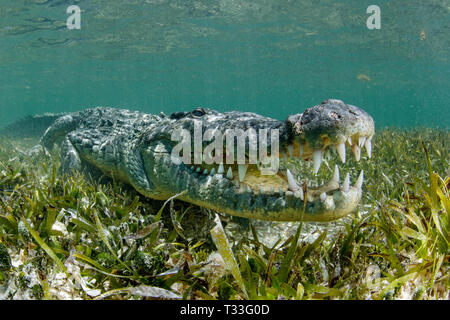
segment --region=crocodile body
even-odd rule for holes
[[[332,179],[320,187],[309,189],[297,182],[289,171],[267,176],[259,175],[256,164],[187,164],[174,161],[172,152],[177,143],[172,138],[173,131],[181,129],[193,131],[196,123],[202,125],[203,134],[207,129],[224,130],[232,128],[276,130],[279,134],[279,151],[275,156],[286,157],[296,157],[313,161],[315,171],[319,169],[323,153],[330,148],[335,148],[341,160],[345,162],[345,144],[350,145],[359,161],[361,147],[365,146],[370,157],[371,149],[371,139],[374,133],[373,119],[363,110],[346,104],[339,100],[327,100],[321,104],[308,109],[301,114],[292,115],[285,122],[246,112],[235,111],[223,113],[208,109],[197,108],[191,112],[183,112],[170,115],[154,115],[133,111],[101,107],[65,114],[53,121],[40,140],[40,145],[51,150],[55,143],[61,145],[61,164],[63,172],[95,167],[105,174],[132,186],[140,193],[150,198],[164,200],[181,193],[179,199],[204,207],[238,216],[267,220],[297,221],[328,221],[337,219],[355,210],[361,198],[362,173],[354,186],[349,185],[348,175],[341,186],[339,182],[339,171],[337,167]]]

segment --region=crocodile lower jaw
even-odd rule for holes
[[[261,175],[257,165],[187,165],[183,163],[174,165],[167,150],[157,152],[150,152],[147,158],[154,159],[147,168],[151,168],[151,179],[157,179],[155,185],[159,186],[160,190],[169,197],[187,190],[179,199],[201,206],[237,216],[274,221],[329,221],[338,219],[356,210],[362,195],[363,173],[362,170],[355,182],[351,185],[349,173],[341,182],[339,169],[336,164],[333,174],[328,182],[318,187],[308,187],[306,183],[300,183],[289,170],[279,172],[275,175]],[[329,148],[325,148],[320,154],[324,154]]]

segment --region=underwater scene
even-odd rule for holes
[[[0,0],[0,300],[448,300],[450,296],[450,190],[450,0],[404,1],[370,0],[323,1],[303,0]],[[190,312],[180,308],[180,316]]]

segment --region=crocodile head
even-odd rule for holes
[[[237,216],[267,220],[292,221],[328,221],[340,218],[355,210],[362,196],[363,171],[352,186],[348,175],[340,182],[338,165],[328,182],[315,188],[308,187],[306,183],[299,182],[289,168],[278,170],[278,160],[290,163],[289,158],[299,158],[312,163],[312,170],[317,174],[326,151],[333,149],[342,162],[346,162],[346,145],[350,147],[357,161],[361,158],[361,148],[365,148],[371,158],[371,140],[374,133],[374,122],[370,115],[361,109],[338,100],[326,100],[321,104],[289,117],[286,121],[279,121],[252,113],[235,111],[223,113],[199,107],[191,112],[173,114],[159,128],[146,134],[141,144],[147,177],[157,189],[158,198],[165,199],[182,192],[179,199],[205,207]],[[246,137],[243,155],[239,153],[239,139]],[[188,132],[190,138],[183,140],[175,132]],[[231,131],[236,135],[227,141],[226,134]],[[200,145],[195,145],[196,139],[202,139]],[[181,140],[186,148],[180,149]],[[263,148],[268,154],[260,153]]]

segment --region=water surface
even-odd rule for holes
[[[252,111],[280,119],[333,97],[366,109],[374,118],[378,127],[394,125],[406,127],[421,126],[448,128],[450,92],[450,0],[405,1],[323,0],[144,0],[113,1],[101,0],[0,0],[0,126],[28,114],[71,111],[99,105],[138,109],[151,113],[180,111],[199,106],[210,107],[221,111],[236,110]],[[66,8],[74,3],[82,9],[81,30],[67,30],[66,25]],[[366,9],[373,3],[381,8],[381,30],[368,30]]]

